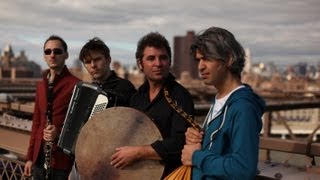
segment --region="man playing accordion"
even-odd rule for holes
[[[106,44],[100,39],[96,37],[94,37],[87,42],[82,48],[80,52],[79,57],[80,61],[84,64],[84,66],[91,76],[93,80],[93,84],[97,85],[104,91],[113,96],[112,102],[109,101],[107,107],[116,106],[129,106],[129,101],[132,95],[136,92],[135,88],[132,83],[128,80],[118,77],[114,71],[110,69],[111,58],[110,54],[110,50]],[[70,179],[79,179],[79,175],[76,170],[76,166],[75,164],[70,174]]]

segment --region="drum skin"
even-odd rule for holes
[[[160,179],[164,169],[164,167],[158,160],[141,160],[123,169],[117,169],[110,165],[111,157],[115,152],[115,148],[123,146],[149,145],[157,140],[161,140],[162,138],[160,133],[156,126],[147,115],[135,109],[126,107],[112,107],[99,112],[92,116],[82,128],[79,134],[75,150],[75,157],[79,174],[82,176],[81,179],[140,179]]]

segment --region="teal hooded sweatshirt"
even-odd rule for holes
[[[245,87],[238,89],[232,93],[218,114],[208,125],[204,125],[204,136],[202,144],[202,149],[194,152],[192,158],[193,169],[192,170],[192,179],[196,180],[205,179],[236,179],[245,180],[254,179],[257,173],[257,168],[259,149],[259,137],[262,126],[262,120],[261,118],[265,110],[266,104],[262,98],[253,92],[250,86],[245,85]]]

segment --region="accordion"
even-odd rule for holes
[[[107,107],[110,100],[113,101],[112,97],[101,89],[100,87],[95,85],[83,82],[79,82],[74,88],[67,112],[58,143],[58,145],[63,151],[65,153],[73,157],[75,153],[75,147],[77,139],[81,129],[86,122],[90,119],[93,114],[103,110]]]

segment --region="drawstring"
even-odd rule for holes
[[[213,106],[214,105],[211,105],[207,115],[206,116],[205,120],[202,125],[202,129],[206,129],[204,128],[209,126],[207,125],[210,117],[211,117]]]
[[[212,133],[210,137],[210,140],[209,151],[211,148],[214,136],[219,130],[220,132],[220,130],[223,126],[225,122],[226,113],[227,113],[228,106],[226,106],[223,117],[222,121],[218,129],[217,129]]]

